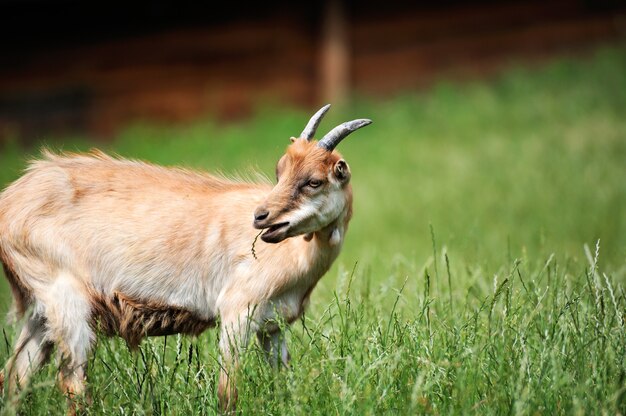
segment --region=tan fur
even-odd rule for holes
[[[43,346],[54,342],[63,358],[60,379],[65,391],[73,395],[84,391],[87,356],[96,328],[105,334],[121,336],[133,348],[146,336],[182,333],[197,335],[221,320],[220,346],[224,362],[219,389],[222,406],[233,406],[237,394],[232,373],[237,364],[237,345],[246,344],[252,333],[269,334],[266,350],[280,348],[277,319],[292,322],[302,314],[312,289],[338,256],[352,212],[352,194],[348,176],[337,177],[334,169],[347,168],[338,153],[326,151],[303,139],[294,141],[278,164],[279,184],[244,182],[178,168],[166,168],[142,162],[112,158],[100,152],[58,155],[45,151],[41,159],[31,162],[25,174],[0,194],[0,258],[13,291],[16,312],[21,316],[31,304],[34,309],[22,334],[27,352],[47,359]],[[271,220],[290,222],[285,232],[271,244],[259,241],[252,256],[251,247],[259,231],[252,226],[253,214],[264,206],[271,210]],[[21,354],[16,349],[15,372],[6,371],[19,382],[26,380],[33,368],[20,364]],[[323,187],[312,190],[301,184],[312,176],[324,179]]]

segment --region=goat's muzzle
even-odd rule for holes
[[[261,236],[261,238],[264,242],[271,243],[277,243],[283,240],[287,237],[287,233],[289,229],[289,222],[271,222],[276,220],[265,207],[261,206],[255,209],[253,225],[255,229],[267,229]]]
[[[261,226],[255,220],[254,227],[258,229],[266,229],[266,231],[261,235],[261,239],[267,243],[277,243],[282,241],[287,238],[287,234],[289,230],[289,222],[283,222],[265,225]]]

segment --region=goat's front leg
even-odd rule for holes
[[[218,395],[219,405],[222,411],[234,411],[237,399],[236,379],[236,372],[238,368],[241,350],[246,347],[250,339],[250,335],[258,330],[257,325],[252,318],[252,312],[248,311],[235,316],[222,316],[222,322],[219,345],[221,354],[220,361],[221,366],[218,387]]]
[[[278,367],[281,362],[284,367],[289,367],[290,355],[287,348],[286,337],[286,333],[279,329],[269,334],[264,331],[258,331],[257,336],[262,347],[265,352],[268,362],[274,367]]]

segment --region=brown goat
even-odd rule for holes
[[[371,122],[367,120],[357,120],[339,125],[318,142],[311,139],[328,106],[314,114],[299,139],[294,139],[277,165],[278,184],[243,182],[177,168],[166,168],[142,162],[112,158],[102,153],[58,155],[48,152],[28,166],[27,172],[0,194],[0,258],[13,292],[15,315],[27,317],[3,376],[10,393],[27,381],[31,373],[47,360],[55,345],[60,356],[60,385],[69,397],[84,393],[88,354],[97,331],[123,337],[131,347],[137,347],[144,336],[180,333],[196,335],[221,321],[220,344],[222,363],[218,392],[222,408],[233,407],[237,396],[232,375],[237,365],[238,348],[248,343],[250,336],[256,333],[271,362],[287,364],[288,354],[277,320],[293,321],[301,315],[313,288],[339,254],[352,212],[352,196],[349,166],[333,148],[349,133]],[[264,230],[259,243],[250,252],[258,230]]]

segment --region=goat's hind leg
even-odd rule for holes
[[[0,376],[0,384],[6,384],[8,393],[11,395],[16,392],[17,387],[24,387],[27,383],[31,375],[43,364],[47,361],[53,348],[53,344],[47,337],[47,331],[45,319],[35,312],[25,323],[22,329],[15,346],[13,355],[6,364],[4,372]]]
[[[62,391],[69,398],[70,414],[76,410],[76,399],[80,402],[82,397],[85,393],[86,371],[88,356],[94,336],[90,323],[91,317],[91,305],[88,295],[78,280],[68,273],[61,273],[56,278],[45,295],[47,324],[52,338],[57,346],[59,358],[59,384]]]

